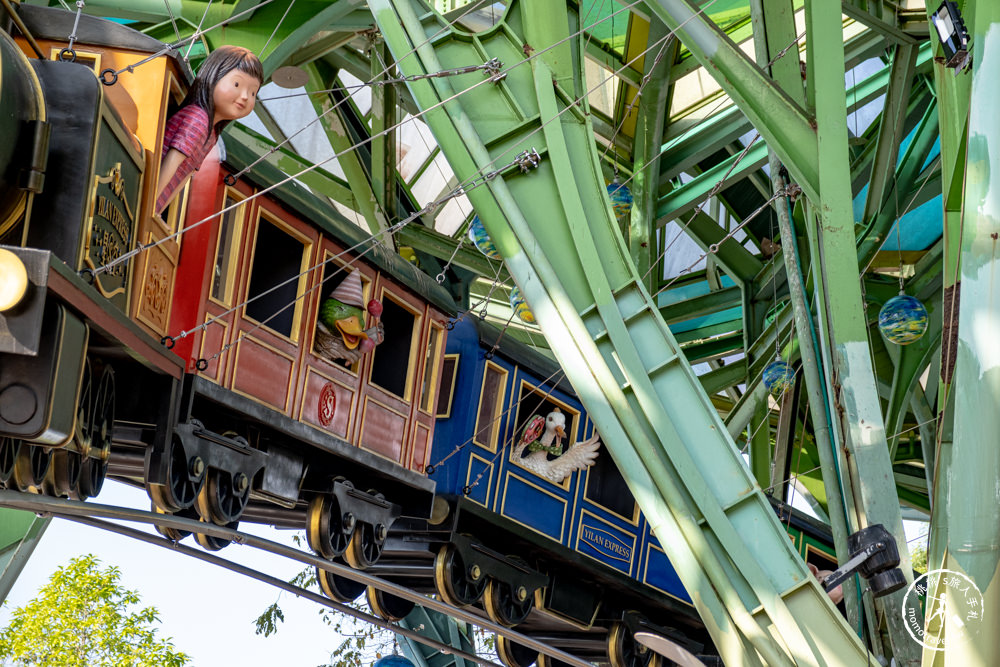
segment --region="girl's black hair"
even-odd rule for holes
[[[196,79],[183,102],[181,107],[195,104],[207,112],[210,124],[214,116],[214,88],[223,77],[234,70],[239,70],[258,79],[262,86],[264,77],[262,64],[254,53],[245,48],[231,45],[223,45],[213,51],[205,60],[199,69]],[[222,120],[215,124],[214,129],[217,137],[230,121]]]

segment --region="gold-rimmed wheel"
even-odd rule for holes
[[[155,528],[158,533],[172,541],[177,542],[192,534],[191,531],[174,528],[157,524]],[[196,510],[192,507],[173,513],[169,513],[164,511],[153,502],[152,509],[155,513],[196,520],[201,520]]]
[[[43,484],[51,464],[52,456],[51,450],[40,446],[33,446],[22,443],[16,453],[12,478],[9,486],[23,492],[41,493]]]
[[[517,643],[502,635],[495,635],[495,644],[496,652],[502,663],[507,667],[528,667],[543,656],[536,651]]]
[[[609,661],[612,667],[650,667],[649,663],[654,653],[644,646],[635,641],[633,634],[624,623],[614,622],[607,638],[607,649]]]
[[[81,450],[84,454],[79,485],[79,493],[82,499],[96,496],[100,493],[107,474],[108,461],[112,443],[116,396],[114,372],[110,366],[105,365],[89,408],[90,416],[87,425],[86,448]]]
[[[230,544],[231,540],[224,538],[209,535],[202,533],[195,532],[195,539],[197,543],[205,549],[211,551],[218,551]],[[235,520],[224,527],[235,530],[238,528],[239,522]],[[201,522],[208,523],[202,517]]]
[[[184,451],[184,447],[176,437],[165,446],[169,449],[163,454],[166,458],[165,484],[147,483],[147,490],[151,499],[158,507],[166,512],[175,513],[193,506],[205,482],[205,463],[200,457],[193,457],[189,460]]]
[[[366,592],[366,585],[353,580],[323,569],[318,566],[316,576],[321,588],[326,596],[335,601],[345,604],[352,602]]]
[[[490,619],[499,624],[508,627],[513,627],[526,619],[533,606],[533,597],[523,585],[509,583],[490,578],[483,597],[483,606]]]
[[[478,565],[465,563],[458,549],[452,544],[446,544],[441,547],[435,559],[435,566],[434,570],[436,590],[442,600],[456,607],[468,606],[477,602],[481,599],[486,588],[487,578],[483,573]]]
[[[344,554],[350,542],[356,526],[356,520],[351,512],[343,512],[338,499],[334,494],[323,494],[312,498],[307,511],[307,542],[312,550],[327,559],[337,558]]]
[[[238,521],[249,501],[250,479],[242,472],[231,473],[213,468],[209,470],[206,481],[197,496],[195,506],[200,516],[207,521],[223,526]]]
[[[47,495],[77,499],[83,499],[79,492],[79,488],[82,472],[83,459],[78,452],[62,449],[52,451],[51,462],[43,487]]]
[[[0,437],[0,488],[14,487],[12,481],[14,474],[15,465],[19,451],[22,446],[22,442],[18,439],[5,436]]]
[[[400,597],[387,593],[369,585],[366,589],[366,598],[371,611],[385,621],[395,622],[403,619],[413,610],[415,603]]]

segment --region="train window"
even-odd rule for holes
[[[416,344],[420,318],[394,299],[389,292],[384,291],[381,299],[383,310],[381,319],[384,326],[385,338],[374,350],[370,377],[370,382],[406,401],[411,400],[412,395],[411,382],[416,364]]]
[[[565,414],[566,422],[564,428],[566,435],[562,443],[563,452],[575,441],[575,435],[578,429],[579,411],[556,399],[551,396],[551,389],[544,387],[536,387],[522,379],[520,387],[515,418],[515,429],[511,435],[511,459],[516,463],[520,464],[514,454],[516,446],[519,442],[526,427],[534,416],[546,417],[557,408]],[[528,457],[532,452],[525,447],[521,452],[520,458]],[[563,488],[569,488],[570,476],[562,484]],[[550,460],[555,456],[550,454],[546,457]],[[539,437],[545,437],[544,433]]]
[[[499,423],[505,396],[507,371],[494,363],[487,361],[486,363],[473,442],[495,452],[499,433]]]
[[[343,281],[352,270],[346,264],[335,258],[332,253],[326,251],[322,277],[322,284],[318,289],[321,305]],[[362,273],[361,277],[363,302],[367,303],[371,293],[371,279]],[[351,372],[357,374],[361,364],[361,360],[351,363],[345,359],[340,359],[333,362]],[[329,361],[328,357],[316,350],[314,336],[313,347],[313,353]],[[373,325],[374,321],[369,318],[364,324]]]
[[[429,414],[434,407],[434,403],[438,381],[438,372],[443,330],[440,326],[433,323],[430,327],[426,351],[420,405],[421,410]]]
[[[451,415],[459,357],[459,354],[446,354],[443,362],[441,382],[435,414],[435,418],[449,418]]]
[[[306,277],[303,272],[307,267],[306,245],[283,228],[265,217],[263,210],[258,222],[247,296],[248,302],[245,307],[245,315],[272,330],[293,340],[297,339],[302,300],[298,299],[304,288]]]
[[[587,471],[585,495],[586,499],[614,513],[631,522],[635,522],[638,518],[635,500],[621,473],[603,445],[596,460]]]
[[[245,206],[241,205],[224,213],[219,226],[211,292],[210,297],[223,305],[228,306],[232,300],[233,287],[236,277],[236,262],[242,229]],[[224,208],[228,209],[239,202],[227,191]]]

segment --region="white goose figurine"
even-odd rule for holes
[[[565,427],[566,418],[559,408],[555,408],[544,420],[544,431],[537,441],[537,417],[532,419],[513,452],[514,460],[536,474],[556,484],[560,484],[573,472],[587,468],[595,463],[600,445],[599,437],[596,433],[587,440],[575,443],[565,452],[553,459],[548,460],[548,455],[562,450],[562,439],[566,436]],[[530,453],[522,458],[525,448],[529,448]]]

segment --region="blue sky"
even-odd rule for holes
[[[89,527],[54,519],[12,590],[0,614],[0,628],[8,623],[12,609],[29,601],[57,567],[65,564],[74,556],[89,553],[97,555],[105,565],[115,564],[122,570],[122,584],[139,592],[145,605],[155,606],[160,613],[159,635],[172,637],[176,648],[192,656],[192,665],[291,666],[314,666],[324,664],[341,640],[320,618],[321,606],[282,592],[279,599],[286,618],[277,634],[267,638],[254,635],[254,619],[280,595],[278,589],[165,549]],[[233,544],[219,552],[220,556],[286,580],[301,570],[302,565],[242,546]],[[109,481],[99,499],[100,503],[146,509],[151,506],[146,492]],[[240,529],[290,545],[293,532],[249,524]],[[190,537],[183,542],[199,548]]]

